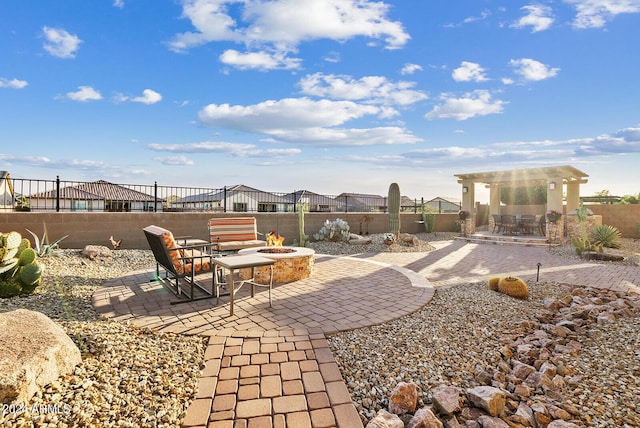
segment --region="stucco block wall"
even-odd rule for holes
[[[285,239],[285,244],[290,245],[299,237],[298,226],[298,213],[230,213],[224,214],[202,213],[64,213],[12,212],[0,214],[0,232],[8,232],[14,230],[33,241],[31,236],[25,229],[29,229],[42,238],[45,224],[50,241],[54,241],[65,235],[70,235],[60,243],[60,248],[83,248],[87,245],[104,245],[111,248],[109,237],[122,241],[121,249],[147,249],[148,245],[142,229],[152,224],[171,230],[175,236],[188,236],[207,240],[209,235],[207,227],[208,218],[219,217],[256,216],[258,232],[265,234],[272,230],[277,230]],[[359,220],[363,217],[363,213],[305,213],[305,232],[310,237],[319,230],[327,219],[331,221],[340,218],[348,222],[352,233],[359,233]],[[421,221],[421,214],[401,214],[401,232],[410,233],[424,232],[425,228],[416,221]],[[369,234],[389,232],[388,214],[374,213],[368,215],[373,219],[368,225]],[[436,214],[435,232],[454,231],[456,226],[457,214]]]
[[[640,224],[640,204],[628,205],[606,205],[588,205],[588,208],[592,210],[596,214],[602,216],[602,224],[605,224],[615,226],[621,232],[623,237],[632,238],[640,238],[638,231],[638,224]]]

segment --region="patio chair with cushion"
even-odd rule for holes
[[[211,280],[211,289],[209,290],[197,283],[196,276],[201,274],[214,272],[215,266],[212,262],[213,257],[210,243],[190,245],[178,245],[172,233],[168,230],[151,224],[143,229],[148,242],[156,261],[156,275],[160,279],[160,265],[165,269],[165,279],[168,279],[171,291],[178,296],[182,294],[182,290],[180,286],[180,280],[186,281],[190,286],[188,296],[189,300],[197,300],[194,296],[194,286],[204,293],[204,298],[215,297],[213,276]]]
[[[217,251],[235,251],[247,248],[266,246],[267,242],[264,240],[259,240],[257,234],[256,217],[221,217],[219,218],[210,218],[208,222],[208,226],[210,237],[210,242],[213,246],[213,249]]]

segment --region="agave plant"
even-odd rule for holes
[[[57,248],[59,243],[69,235],[66,235],[58,239],[52,243],[49,243],[47,235],[46,225],[41,240],[35,233],[28,229],[25,229],[34,237],[34,246],[33,248],[39,257],[44,257],[49,255],[53,250]]]
[[[593,228],[589,236],[589,240],[596,245],[600,245],[604,247],[611,248],[619,248],[621,245],[621,239],[622,235],[616,227],[609,225],[600,225]]]

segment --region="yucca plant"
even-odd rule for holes
[[[619,248],[621,245],[621,239],[622,235],[616,227],[609,225],[600,225],[593,228],[589,235],[589,239],[593,244],[597,245],[601,245],[608,248]]]

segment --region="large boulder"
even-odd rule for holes
[[[62,375],[72,372],[81,361],[80,351],[74,343],[61,327],[42,313],[23,309],[19,309],[11,312],[0,313],[0,380],[0,400],[3,404],[16,403],[27,403],[34,394],[42,387],[52,382]]]

